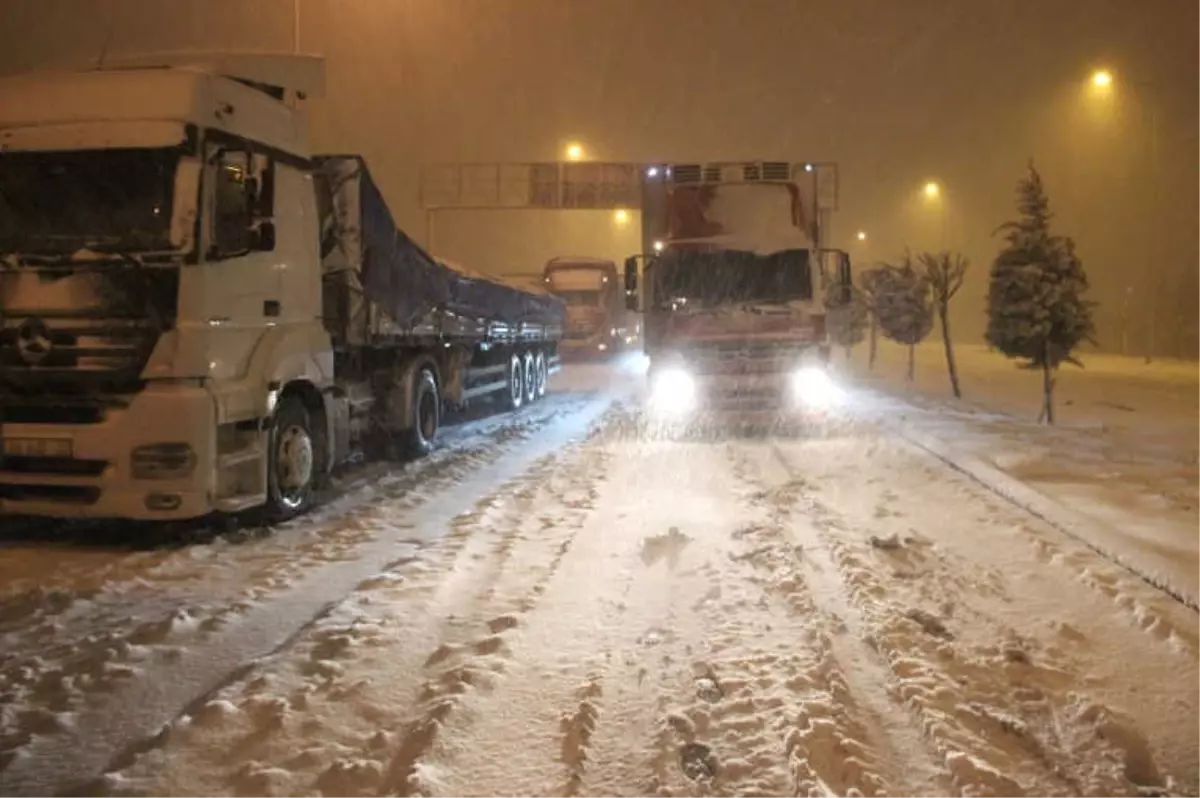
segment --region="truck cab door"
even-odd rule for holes
[[[210,377],[217,379],[237,377],[265,328],[274,325],[283,311],[280,298],[282,274],[276,249],[275,226],[272,217],[274,198],[274,170],[269,158],[244,145],[208,142],[205,151],[201,201],[200,262],[190,273],[181,292],[181,318],[209,329],[206,357]]]

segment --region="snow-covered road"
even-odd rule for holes
[[[315,516],[266,536],[149,550],[16,540],[0,559],[0,793],[448,795],[531,794],[1134,794],[1198,791],[1196,613],[907,443],[870,411],[807,436],[776,439],[665,440],[637,435],[633,375],[590,365],[565,376],[574,389],[520,415],[465,424],[435,457],[397,472],[369,472]]]

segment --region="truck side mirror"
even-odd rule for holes
[[[625,303],[627,310],[634,311],[638,311],[638,289],[637,256],[626,259],[624,266]]]

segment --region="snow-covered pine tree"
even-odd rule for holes
[[[851,286],[847,300],[843,286],[835,284],[828,287],[826,299],[826,325],[832,343],[843,348],[847,362],[849,361],[852,348],[864,340],[868,319],[868,310],[865,297],[857,286]]]
[[[885,265],[873,284],[875,317],[884,336],[908,347],[907,380],[913,381],[915,368],[915,345],[927,337],[933,326],[933,309],[930,293],[930,287],[924,275],[915,269],[911,253],[906,252],[898,265]]]
[[[1004,233],[1006,244],[992,263],[989,282],[987,342],[1008,357],[1019,360],[1023,368],[1040,369],[1043,377],[1043,403],[1039,419],[1054,424],[1053,394],[1057,369],[1064,362],[1082,365],[1072,354],[1081,343],[1092,340],[1094,304],[1082,298],[1088,287],[1088,280],[1071,238],[1052,234],[1050,229],[1051,211],[1041,178],[1031,160],[1028,173],[1018,184],[1018,219],[1003,225],[996,230]]]
[[[961,255],[947,252],[933,253],[926,252],[919,256],[926,279],[930,286],[933,302],[940,321],[949,377],[953,393],[956,398],[961,398],[961,392],[950,332],[949,317],[949,306],[952,299],[962,286],[968,264],[967,259]]]

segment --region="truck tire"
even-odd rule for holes
[[[514,354],[510,359],[509,370],[508,388],[505,400],[506,406],[511,410],[518,410],[524,404],[524,384],[522,364],[521,359]]]
[[[537,398],[537,380],[535,360],[534,355],[527,351],[522,358],[522,369],[524,381],[524,402],[531,405]]]
[[[269,436],[267,501],[265,509],[266,521],[279,524],[305,511],[311,505],[316,469],[313,439],[308,411],[296,396],[284,396],[275,412]]]
[[[547,359],[544,352],[540,351],[536,353],[534,362],[536,393],[536,398],[541,399],[545,394],[547,389],[548,375]]]
[[[413,384],[411,425],[404,433],[405,438],[404,443],[407,453],[413,457],[423,457],[433,450],[440,424],[441,401],[436,379],[431,370],[424,368],[417,373]]]

